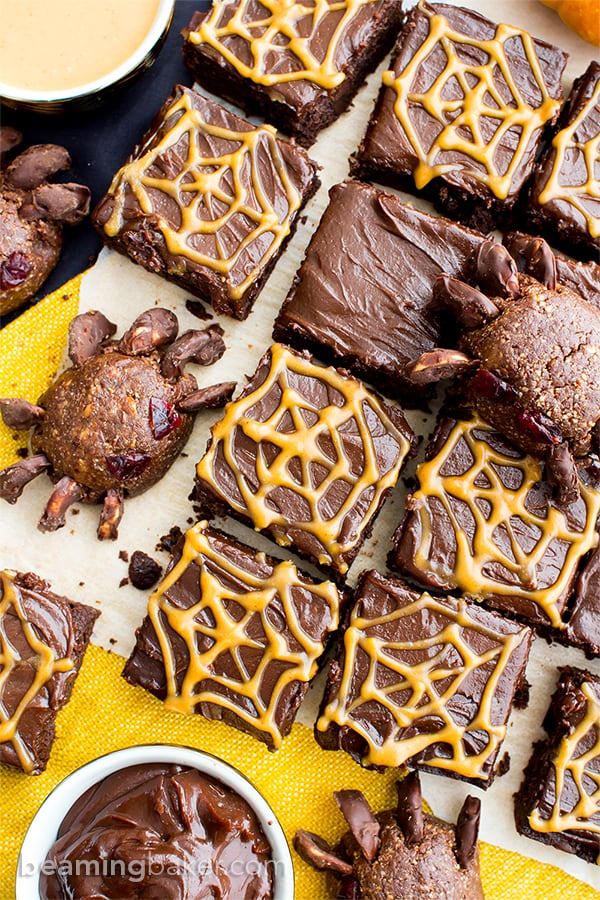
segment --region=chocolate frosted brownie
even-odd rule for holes
[[[526,687],[525,672],[532,637],[530,629],[463,599],[446,598],[438,599],[411,590],[399,580],[384,577],[373,570],[363,573],[357,591],[357,599],[335,660],[331,663],[327,685],[315,731],[318,743],[326,749],[344,749],[358,762],[371,767],[414,766],[468,781],[486,789],[504,768],[498,758],[513,703],[522,701]]]
[[[540,461],[516,448],[503,435],[477,417],[465,414],[465,418],[442,417],[426,452],[426,461],[417,468],[418,489],[407,499],[407,514],[395,532],[388,564],[423,585],[444,591],[457,590],[507,614],[523,619],[547,633],[551,625],[553,637],[562,633],[569,610],[568,603],[575,578],[588,553],[598,544],[597,519],[600,509],[600,493],[581,470],[578,499],[569,503],[556,500]],[[578,603],[589,603],[587,591],[582,591]]]
[[[368,73],[374,69],[395,40],[402,18],[402,0],[342,0],[332,3],[327,0],[313,0],[309,3],[249,0],[214,0],[210,11],[195,13],[186,31],[183,52],[184,60],[197,81],[213,93],[227,98],[251,114],[259,113],[306,148],[313,143],[319,131],[333,122],[348,106]]]
[[[189,530],[175,551],[166,577],[150,598],[147,616],[136,634],[136,645],[122,673],[129,683],[139,685],[165,701],[166,708],[183,713],[199,713],[210,719],[219,719],[248,732],[275,750],[289,731],[329,637],[339,623],[340,594],[332,582],[317,583],[299,572],[291,561],[280,562],[254,550],[201,522]]]
[[[549,737],[535,744],[519,791],[515,796],[515,816],[518,832],[561,850],[575,854],[590,863],[600,863],[600,678],[585,670],[570,667],[561,669],[558,683],[543,724]]]
[[[238,399],[227,405],[224,418],[213,427],[207,451],[196,467],[195,500],[202,515],[233,515],[341,578],[345,574],[369,532],[416,439],[399,409],[384,404],[358,381],[331,368],[316,366],[308,354],[297,354],[275,343],[260,360],[256,372]]]
[[[110,187],[93,212],[93,221],[104,242],[144,267],[176,283],[212,305],[215,312],[245,319],[295,225],[299,210],[318,187],[317,168],[302,149],[276,138],[272,127],[256,127],[194,91],[179,85],[160,111],[152,127],[130,159],[117,173]]]
[[[99,611],[52,593],[49,584],[32,573],[21,574],[4,571],[0,573],[0,632],[3,636],[3,650],[0,662],[0,703],[3,713],[0,723],[0,762],[21,768],[26,774],[40,774],[46,767],[55,737],[55,721],[57,713],[68,701]]]
[[[508,24],[497,25],[474,11],[449,5],[421,3],[410,14],[399,37],[391,71],[384,73],[382,90],[354,165],[354,174],[411,191],[425,192],[443,213],[486,232],[506,222],[524,184],[533,172],[536,154],[544,128],[557,118],[562,97],[561,75],[568,57],[564,52]]]
[[[275,323],[274,337],[301,349],[307,347],[332,362],[344,366],[373,384],[389,396],[398,397],[409,406],[422,405],[428,390],[414,386],[405,376],[405,364],[446,341],[452,333],[450,317],[443,318],[433,307],[432,291],[436,277],[445,271],[455,277],[463,277],[467,259],[483,241],[480,235],[442,218],[431,216],[403,203],[398,197],[357,182],[346,182],[333,187],[330,192],[330,203],[310,244],[304,261]]]
[[[600,63],[593,61],[582,76],[574,82],[572,92],[560,118],[556,132],[536,171],[529,197],[527,213],[533,230],[546,235],[550,241],[558,244],[574,255],[600,262],[600,165],[599,161],[600,143]]]

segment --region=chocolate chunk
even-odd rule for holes
[[[0,471],[0,497],[13,504],[17,501],[26,485],[50,466],[50,462],[44,454],[40,453],[16,463]]]
[[[33,190],[33,204],[44,218],[72,225],[78,224],[89,212],[91,196],[91,190],[85,185],[73,183],[63,183],[59,184],[41,184]]]
[[[194,316],[202,320],[209,320],[213,318],[213,313],[202,301],[189,299],[185,301],[186,309]]]
[[[33,404],[22,398],[2,398],[0,401],[0,413],[3,420],[7,426],[16,430],[27,430],[42,420],[45,413],[43,408]]]
[[[499,314],[499,310],[495,303],[480,291],[460,280],[443,273],[436,280],[433,287],[433,297],[435,303],[448,309],[454,314],[462,325],[468,328],[479,327]]]
[[[132,555],[129,563],[128,572],[129,578],[133,586],[140,590],[147,590],[154,586],[158,581],[162,573],[162,567],[154,560],[142,551],[136,550]]]
[[[493,296],[506,297],[519,295],[519,281],[516,263],[505,246],[494,241],[486,240],[481,244],[476,253],[473,263],[475,278],[483,289]]]
[[[480,799],[469,795],[465,800],[458,817],[456,829],[457,859],[461,868],[466,869],[472,861],[476,853],[480,819],[481,805]]]
[[[299,829],[295,834],[293,842],[295,850],[305,861],[322,871],[330,871],[337,874],[348,876],[352,875],[353,869],[351,865],[336,855],[326,841],[314,833]]]
[[[80,365],[97,354],[103,342],[116,332],[116,325],[111,322],[99,311],[92,310],[74,317],[69,326],[69,337],[68,354],[74,365]]]
[[[224,382],[199,389],[189,394],[177,403],[177,407],[180,411],[188,413],[195,412],[203,409],[216,408],[220,408],[230,401],[236,386],[236,382]]]
[[[21,142],[22,140],[22,134],[16,129],[10,126],[0,126],[0,166],[4,161]]]
[[[165,353],[161,365],[162,371],[166,378],[172,379],[180,376],[187,362],[194,362],[203,366],[212,365],[223,356],[226,348],[223,338],[223,330],[219,325],[215,324],[203,330],[188,330],[172,343]]]
[[[64,526],[66,512],[73,503],[81,500],[84,494],[84,490],[78,483],[68,476],[63,476],[55,486],[48,500],[44,511],[38,525],[39,530],[45,532],[53,532]]]
[[[147,355],[159,346],[171,342],[176,338],[179,326],[176,314],[166,309],[157,307],[146,310],[138,316],[119,342],[119,349],[129,355]]]
[[[97,531],[98,540],[116,540],[118,537],[118,527],[123,515],[124,509],[124,500],[122,492],[111,487],[107,492],[103,502],[103,506]]]
[[[402,781],[397,782],[398,803],[397,812],[397,819],[407,845],[417,844],[423,839],[424,829],[424,823],[422,803],[422,797],[418,772],[409,772]]]
[[[407,377],[416,384],[422,385],[453,377],[477,366],[478,362],[460,351],[441,348],[436,348],[423,354],[414,362],[408,365],[406,369]]]
[[[575,502],[580,497],[579,480],[577,469],[567,443],[563,443],[551,445],[546,456],[546,476],[548,481],[556,490],[556,496],[559,503],[566,504]]]
[[[366,859],[371,863],[375,858],[379,848],[379,840],[380,826],[363,794],[356,790],[334,791],[334,797],[349,826],[352,833]]]
[[[38,144],[30,147],[25,150],[7,167],[5,177],[6,181],[10,186],[25,190],[32,190],[60,170],[68,169],[72,163],[68,152],[64,147],[53,144]]]

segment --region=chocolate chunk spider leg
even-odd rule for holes
[[[419,777],[417,771],[412,771],[401,781],[397,782],[398,805],[397,810],[397,818],[407,844],[417,844],[423,839],[424,827],[421,790]]]
[[[344,790],[334,792],[334,797],[358,844],[366,859],[371,862],[375,859],[380,845],[380,826],[363,794],[356,790]]]

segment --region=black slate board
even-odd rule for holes
[[[152,68],[131,84],[121,89],[97,110],[50,115],[17,111],[0,106],[0,123],[18,128],[24,135],[23,147],[38,143],[50,142],[65,145],[72,156],[72,168],[61,176],[63,180],[82,182],[92,189],[92,205],[97,202],[109,185],[115,172],[127,158],[150,124],[175,83],[192,84],[193,78],[183,65],[181,53],[182,40],[180,31],[190,20],[195,10],[208,8],[211,0],[177,0],[169,34]],[[100,239],[88,220],[74,229],[65,228],[65,243],[60,261],[36,296],[18,311],[1,318],[3,326],[91,264],[101,249]]]

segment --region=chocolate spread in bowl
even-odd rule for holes
[[[266,900],[273,895],[271,848],[262,830],[257,815],[239,794],[194,769],[172,764],[142,764],[117,771],[86,791],[72,807],[60,826],[58,836],[45,861],[40,880],[40,900],[61,900],[65,898],[102,897],[114,899],[153,897],[169,900],[199,900],[212,897],[253,900]]]

